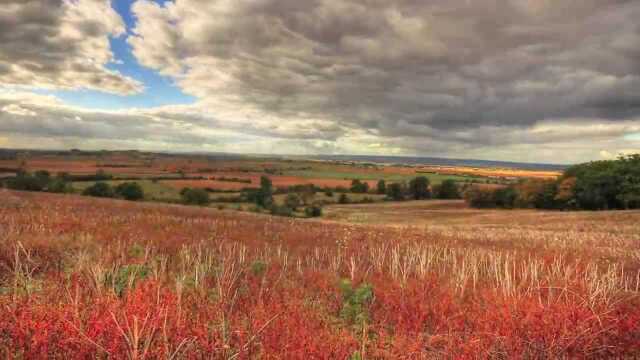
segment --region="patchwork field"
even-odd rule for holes
[[[75,196],[0,190],[0,353],[3,357],[42,358],[307,358],[635,358],[640,352],[640,212],[560,212],[471,210],[455,200],[327,207],[326,219],[304,220],[185,206],[105,200]]]

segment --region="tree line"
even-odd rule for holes
[[[622,156],[615,160],[596,161],[575,165],[565,170],[562,176],[555,180],[542,180],[530,179],[505,187],[491,189],[473,188],[465,193],[465,198],[471,206],[479,208],[528,208],[568,210],[597,210],[636,209],[640,208],[640,154]]]

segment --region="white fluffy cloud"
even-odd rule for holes
[[[125,31],[124,23],[118,14],[112,9],[108,0],[4,0],[0,9],[0,84],[37,88],[68,89],[91,89],[124,95],[139,92],[143,89],[138,81],[122,75],[105,67],[109,62],[114,61],[109,42],[109,36],[122,36]]]

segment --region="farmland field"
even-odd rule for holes
[[[302,358],[635,358],[640,351],[640,212],[567,212],[472,210],[455,201],[410,202],[328,207],[324,219],[305,220],[176,205],[125,202],[75,196],[0,190],[0,356],[26,358]]]

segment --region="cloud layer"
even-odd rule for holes
[[[120,36],[124,34],[125,28],[121,18],[111,7],[108,0],[5,0],[0,8],[0,84],[37,88],[68,89],[94,89],[123,95],[141,92],[141,84],[137,81],[110,70],[105,67],[113,59],[108,36]]]
[[[6,100],[0,107],[0,133],[61,137],[94,138],[106,143],[122,139],[145,146],[213,149],[231,151],[362,153],[401,154],[561,162],[582,161],[640,149],[640,2],[631,0],[439,0],[429,1],[407,0],[177,0],[160,5],[151,0],[137,0],[132,9],[137,21],[128,40],[139,63],[175,80],[183,91],[198,98],[195,105],[108,113],[83,110],[81,123],[68,122],[79,109],[33,101]],[[141,84],[104,68],[112,59],[107,37],[124,34],[123,22],[104,0],[14,1],[0,12],[0,27],[9,28],[12,19],[22,19],[15,31],[0,31],[0,84],[99,89],[119,93],[139,92]],[[41,123],[40,115],[46,113],[51,122],[69,126],[57,132]]]

